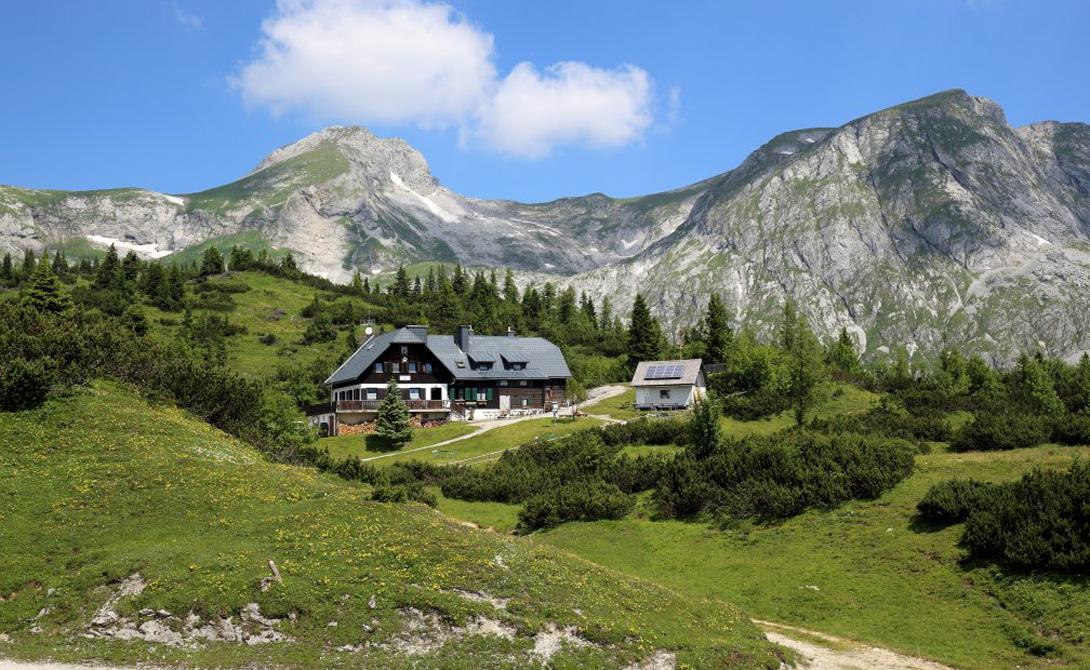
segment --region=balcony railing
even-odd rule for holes
[[[336,402],[337,412],[366,412],[377,411],[381,403],[381,400],[342,400]],[[449,410],[450,404],[448,400],[404,400],[410,411],[430,411]]]

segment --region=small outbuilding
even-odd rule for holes
[[[636,401],[635,405],[638,410],[652,410],[683,409],[691,406],[706,393],[706,380],[701,359],[667,361],[645,361],[638,364],[631,384],[636,390]]]

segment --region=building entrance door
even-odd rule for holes
[[[499,409],[502,411],[509,411],[511,408],[511,395],[501,394],[499,397]]]

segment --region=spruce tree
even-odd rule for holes
[[[42,311],[61,313],[71,307],[71,298],[63,289],[57,277],[53,273],[46,254],[23,287],[21,303]]]
[[[364,286],[363,279],[358,268],[354,272],[351,285],[352,291],[355,295],[364,295]]]
[[[280,269],[288,274],[293,274],[298,272],[298,266],[291,252],[288,252],[280,263]]]
[[[221,274],[225,271],[223,256],[217,248],[213,246],[209,246],[203,253],[199,274],[203,276],[207,276]]]
[[[118,287],[122,282],[120,260],[115,246],[111,244],[103,260],[98,266],[93,284],[96,289],[103,290],[107,290]]]
[[[411,290],[411,286],[404,266],[399,266],[396,275],[395,281],[391,289],[391,293],[401,298],[406,299],[410,296]]]
[[[37,264],[34,252],[30,249],[26,249],[24,255],[21,273],[21,279],[25,281],[29,279],[34,272]]]
[[[53,261],[52,270],[55,275],[62,276],[68,273],[69,269],[69,266],[64,253],[63,250],[56,250]]]
[[[657,321],[651,314],[646,302],[641,294],[637,292],[633,305],[626,342],[626,350],[630,366],[634,368],[637,362],[655,360],[659,357],[662,348],[662,335],[660,327]]]
[[[400,447],[411,441],[413,434],[410,411],[401,396],[400,389],[392,378],[387,385],[386,395],[380,403],[375,424],[376,434],[386,440],[391,446]]]
[[[838,337],[830,347],[826,359],[828,364],[843,373],[848,375],[855,374],[859,369],[859,359],[855,347],[855,340],[843,326]]]
[[[518,287],[515,283],[513,273],[511,269],[507,268],[505,275],[503,294],[504,300],[510,304],[516,305],[520,302],[519,298],[520,298]]]
[[[0,263],[0,281],[11,281],[14,277],[14,272],[10,253],[5,253],[2,263]]]
[[[135,282],[139,274],[141,262],[135,252],[130,250],[123,259],[122,264],[122,275],[125,282],[130,283]]]
[[[722,363],[726,362],[729,348],[733,340],[733,333],[730,327],[726,309],[718,295],[714,293],[710,296],[705,322],[708,363]]]

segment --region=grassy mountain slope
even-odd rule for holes
[[[285,667],[451,668],[520,667],[537,663],[550,649],[553,667],[619,667],[671,651],[686,667],[778,667],[773,649],[737,609],[719,601],[684,598],[667,589],[594,566],[555,549],[464,527],[419,504],[389,505],[369,502],[367,490],[312,470],[269,464],[248,448],[179,411],[151,406],[116,384],[100,383],[31,411],[0,415],[0,595],[0,652],[13,657],[234,667],[274,662]],[[247,635],[284,636],[291,639],[259,645],[193,639],[193,632],[228,618]],[[180,634],[187,643],[177,646],[85,636],[124,627],[104,611],[161,635]],[[284,581],[262,591],[268,560],[274,560]]]
[[[957,546],[961,526],[933,527],[916,519],[915,506],[932,484],[954,477],[1000,482],[1013,480],[1037,466],[1067,468],[1073,459],[1090,457],[1090,447],[1044,447],[1004,452],[951,453],[941,444],[933,453],[917,457],[917,473],[873,502],[850,502],[831,511],[813,511],[777,524],[745,524],[721,530],[699,524],[634,517],[622,520],[569,524],[537,536],[539,541],[573,552],[591,560],[667,586],[694,597],[722,598],[737,602],[756,618],[788,623],[882,645],[965,668],[1090,668],[1090,578],[1002,571],[994,566],[961,563],[963,553]]]

